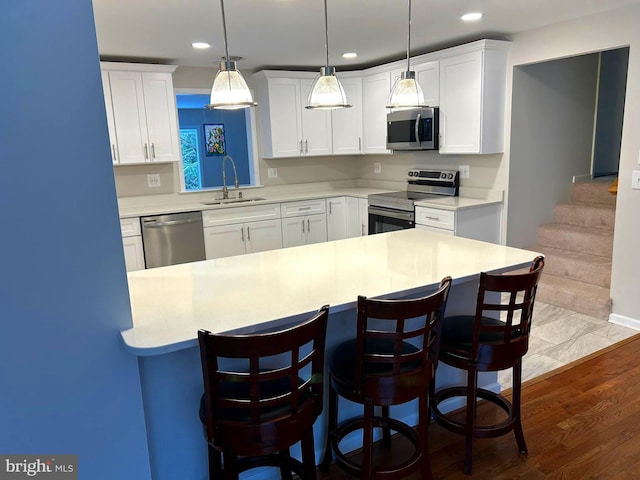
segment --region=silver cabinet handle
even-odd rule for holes
[[[249,241],[251,240],[250,235],[250,228],[251,227],[247,226],[247,240]]]
[[[429,216],[425,216],[426,219],[436,221],[440,221],[439,217]]]
[[[330,201],[328,202],[329,206],[329,214],[332,214],[332,202]]]
[[[303,154],[303,142],[302,138],[299,142],[299,148],[300,154]]]
[[[311,220],[307,219],[307,232],[310,232],[310,221]]]
[[[241,227],[241,241],[243,242],[245,241],[244,234],[244,227]]]
[[[304,224],[304,218],[302,221],[302,233],[306,232],[305,231]]]
[[[362,140],[360,136],[358,139],[359,144],[358,151],[361,152],[362,152]]]
[[[145,160],[147,160],[149,159],[148,150],[148,146],[145,142],[144,149],[144,154]]]
[[[305,154],[308,153],[308,141],[306,138],[304,142],[305,144]]]
[[[117,160],[117,158],[115,144],[112,144],[113,160],[113,162],[116,162]]]
[[[155,149],[155,144],[153,143],[151,143],[151,147],[152,157],[155,161],[156,158]]]
[[[305,206],[307,207],[299,207],[299,211],[306,211],[311,209],[311,207],[309,206]]]
[[[361,226],[361,236],[365,236],[365,226],[363,223]]]

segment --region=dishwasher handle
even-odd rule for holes
[[[173,220],[161,222],[156,220],[143,220],[144,227],[149,228],[156,228],[160,227],[177,225],[198,222],[202,222],[202,220],[198,218],[189,218],[191,219],[177,220]]]

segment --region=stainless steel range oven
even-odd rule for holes
[[[439,196],[457,196],[459,192],[459,172],[452,170],[426,170],[414,168],[407,173],[407,189],[403,191],[368,195],[369,234],[374,234],[410,228],[414,228],[415,214],[414,202]]]

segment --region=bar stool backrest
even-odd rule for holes
[[[532,263],[528,273],[497,275],[482,272],[480,277],[470,358],[480,366],[491,370],[512,367],[514,360],[522,357],[527,351],[535,298],[538,284],[544,265],[544,258],[538,255]],[[499,317],[502,323],[484,321],[485,318],[496,318]]]
[[[224,448],[231,448],[241,455],[264,455],[281,449],[303,430],[310,427],[322,410],[323,377],[325,341],[329,306],[324,306],[317,314],[302,323],[280,331],[245,335],[215,334],[202,330],[198,332],[205,390],[204,396],[205,428],[209,441]],[[256,446],[246,439],[256,439]],[[299,428],[292,428],[293,421]]]

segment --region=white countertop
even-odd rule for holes
[[[458,197],[449,197],[445,196],[438,198],[431,198],[427,200],[417,201],[413,204],[417,207],[419,206],[437,208],[445,210],[459,210],[487,205],[502,203],[502,199],[488,198],[483,199],[457,196]]]
[[[203,328],[214,332],[237,331],[251,332],[301,319],[327,303],[334,312],[354,308],[358,294],[373,297],[415,292],[437,284],[448,274],[454,278],[454,285],[474,278],[482,271],[499,272],[527,266],[537,254],[533,252],[416,229],[406,230],[336,241],[127,273],[134,328],[121,332],[126,348],[132,353],[142,356],[159,354],[196,346],[198,329]]]

